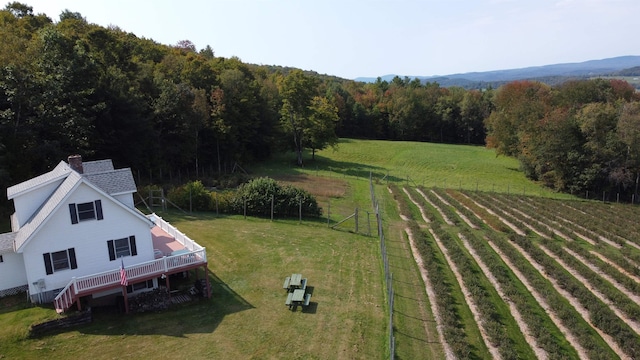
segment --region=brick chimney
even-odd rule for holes
[[[83,174],[83,167],[82,156],[80,155],[70,155],[68,158],[68,163],[72,170],[74,170],[80,174]]]

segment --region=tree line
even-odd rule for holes
[[[496,91],[493,100],[494,109],[486,121],[488,147],[495,148],[498,154],[517,157],[527,176],[557,190],[583,195],[587,192],[620,194],[628,200],[634,195],[637,201],[638,182],[640,177],[640,96],[626,81],[595,79],[586,81],[569,81],[553,88],[541,83],[528,81],[512,82],[501,87]]]
[[[296,165],[304,165],[303,155],[337,144],[339,137],[457,143],[484,145],[485,140],[501,154],[520,157],[529,176],[545,181],[560,190],[595,189],[618,185],[628,188],[629,181],[618,181],[634,174],[629,161],[638,157],[628,148],[625,167],[613,167],[616,181],[608,182],[609,176],[592,176],[593,180],[568,181],[558,169],[561,146],[532,149],[551,139],[525,135],[527,131],[545,127],[540,124],[558,124],[562,114],[576,115],[580,107],[594,103],[592,113],[602,106],[617,120],[619,107],[638,101],[630,86],[613,81],[581,81],[576,84],[550,88],[535,82],[531,86],[546,89],[550,103],[543,110],[527,97],[514,98],[512,108],[510,92],[526,83],[507,84],[498,89],[468,90],[458,87],[445,88],[434,82],[423,83],[417,79],[395,77],[392,81],[363,83],[286,67],[247,64],[236,58],[217,57],[210,45],[198,51],[188,39],[169,46],[128,33],[115,26],[104,27],[89,23],[78,13],[64,10],[56,22],[25,4],[11,2],[0,13],[0,149],[0,186],[6,187],[46,171],[68,155],[78,153],[89,159],[112,158],[117,165],[130,167],[144,180],[159,182],[223,175],[233,171],[237,165],[261,161],[284,149],[296,151]],[[579,168],[589,160],[606,160],[611,149],[601,149],[606,137],[597,137],[569,159],[580,158]],[[515,135],[501,136],[501,127],[511,127]],[[619,141],[632,141],[633,134],[628,132]],[[602,92],[601,96],[584,97],[594,92]],[[546,156],[558,161],[549,166]],[[545,133],[559,135],[552,128]],[[552,114],[556,122],[545,120]],[[590,150],[590,158],[582,153]]]

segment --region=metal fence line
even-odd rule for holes
[[[393,280],[393,276],[390,270],[382,224],[382,221],[379,209],[379,204],[375,196],[375,190],[374,188],[372,174],[370,173],[369,181],[370,185],[370,194],[372,202],[372,206],[376,217],[377,226],[380,243],[381,256],[383,263],[388,304],[389,312],[389,323],[388,327],[389,337],[389,344],[390,358],[391,360],[395,359],[395,343],[393,319],[394,297],[394,292],[392,284]]]

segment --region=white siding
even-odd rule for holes
[[[12,253],[3,253],[2,256],[3,260],[0,264],[0,290],[9,289],[25,285],[27,284],[27,278],[24,269],[24,263],[22,254]]]
[[[118,205],[112,198],[102,196],[93,189],[85,184],[81,184],[55,212],[29,242],[24,251],[24,260],[30,287],[35,280],[44,278],[47,291],[61,288],[67,285],[72,278],[120,268],[120,260],[110,261],[109,256],[107,241],[132,236],[136,237],[137,256],[125,257],[124,262],[125,266],[152,260],[154,256],[149,223],[132,214],[127,210]],[[67,269],[47,275],[43,258],[44,253],[59,251],[74,247],[77,261],[77,269]],[[82,221],[77,224],[71,224],[68,204],[90,202],[101,199],[104,219]],[[31,291],[35,290],[34,286]]]
[[[114,198],[124,204],[128,207],[133,209],[134,207],[134,205],[133,194],[129,193],[125,194],[123,194],[114,196]]]
[[[62,183],[64,179],[60,179],[59,181],[56,181],[31,191],[26,192],[18,197],[14,198],[14,204],[16,219],[18,223],[21,227],[26,221],[30,219],[36,210],[39,209],[46,200],[58,187]]]

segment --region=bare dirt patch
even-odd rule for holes
[[[330,198],[342,197],[346,194],[348,187],[348,183],[342,179],[305,175],[307,174],[302,174],[298,175],[285,175],[273,177],[278,183],[289,185],[305,190],[316,197],[320,201]]]

